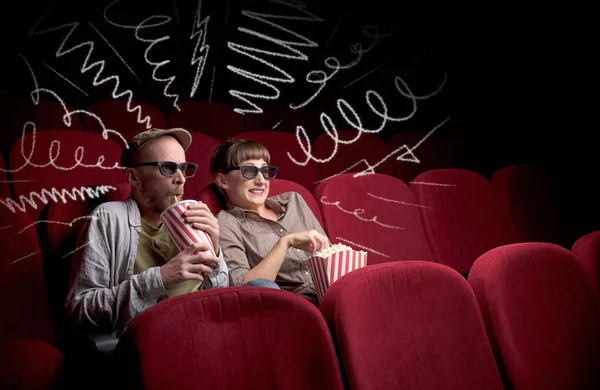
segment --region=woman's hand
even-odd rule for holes
[[[299,249],[309,252],[313,254],[320,250],[321,250],[330,246],[328,238],[315,230],[309,230],[311,231],[306,231],[294,233],[289,234],[284,237],[289,247],[293,247]]]

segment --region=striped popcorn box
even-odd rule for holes
[[[214,256],[216,256],[210,237],[206,232],[195,228],[185,221],[184,213],[190,204],[197,203],[195,200],[183,200],[185,201],[180,201],[168,207],[161,215],[161,219],[165,225],[178,250],[181,252],[194,243],[204,242],[209,244],[211,250],[205,251],[196,251],[195,254],[198,254],[208,252]]]
[[[342,244],[337,244],[333,246],[317,253],[309,258],[309,267],[318,297],[319,303],[329,287],[338,279],[348,273],[354,270],[367,266],[367,252],[363,251],[356,251]]]

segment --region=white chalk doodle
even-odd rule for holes
[[[294,83],[295,79],[290,74],[280,67],[267,60],[264,56],[304,61],[308,60],[308,56],[296,47],[303,47],[312,48],[319,47],[317,43],[302,35],[270,20],[292,20],[306,22],[322,22],[324,19],[313,14],[307,10],[306,4],[293,0],[269,0],[270,2],[285,6],[308,16],[296,16],[254,12],[246,10],[241,11],[242,15],[248,18],[262,23],[291,35],[298,39],[294,40],[277,38],[243,27],[237,27],[239,31],[282,47],[285,51],[270,51],[229,41],[227,45],[230,50],[249,58],[262,64],[278,73],[281,77],[270,76],[266,74],[259,74],[231,65],[227,65],[227,69],[232,72],[268,88],[272,93],[268,95],[234,90],[229,91],[230,95],[248,104],[253,109],[235,108],[234,111],[241,114],[252,113],[261,114],[263,110],[250,99],[275,100],[280,97],[280,91],[274,83]]]
[[[133,92],[128,89],[119,92],[121,82],[119,76],[115,75],[108,76],[103,79],[100,79],[103,75],[106,62],[104,60],[96,61],[90,64],[90,60],[95,48],[95,42],[91,41],[87,41],[65,49],[66,44],[79,26],[80,22],[73,22],[60,25],[39,30],[38,27],[42,22],[54,8],[54,6],[48,10],[29,32],[29,36],[39,36],[65,29],[68,30],[55,53],[56,59],[80,49],[88,49],[80,71],[83,75],[92,69],[98,68],[92,82],[95,87],[102,85],[110,81],[115,82],[111,93],[112,99],[119,99],[127,95],[127,101],[126,108],[128,112],[132,112],[137,111],[137,122],[141,124],[145,123],[147,129],[152,128],[150,117],[147,116],[142,119],[142,110],[140,105],[131,106],[134,99]]]
[[[392,61],[390,59],[382,64],[371,70],[365,74],[342,87],[342,89],[345,89],[350,86],[354,84],[367,76],[372,73],[378,70]]]
[[[335,206],[341,211],[347,214],[353,215],[359,219],[366,222],[372,222],[384,227],[392,229],[404,230],[406,228],[386,224],[381,222],[377,221],[377,216],[372,217],[374,218],[369,219],[361,217],[360,215],[364,214],[365,210],[360,208],[355,209],[353,212],[343,209],[340,205],[340,201],[332,202],[328,202],[324,200],[327,196],[323,196],[319,199],[321,203],[327,205]]]
[[[364,25],[361,30],[363,35],[371,39],[370,45],[364,49],[361,42],[357,42],[352,45],[350,51],[357,56],[349,63],[342,65],[337,57],[330,56],[325,59],[324,63],[327,68],[333,71],[329,74],[322,70],[312,70],[306,74],[306,82],[313,84],[320,84],[315,93],[308,98],[304,102],[297,104],[290,104],[290,108],[297,110],[307,105],[317,97],[325,87],[328,81],[336,75],[341,70],[345,70],[350,69],[357,65],[362,59],[364,55],[372,50],[376,46],[380,39],[390,36],[392,33],[380,34],[377,27],[370,25]]]
[[[14,213],[18,210],[22,212],[26,212],[27,204],[34,209],[37,209],[38,205],[34,198],[37,198],[42,204],[46,204],[49,202],[49,198],[56,203],[60,200],[64,203],[67,203],[67,198],[74,200],[85,200],[86,196],[90,198],[98,198],[103,195],[112,190],[116,190],[115,187],[107,185],[100,185],[95,188],[83,186],[78,188],[74,187],[70,190],[66,189],[59,190],[55,188],[49,189],[51,190],[43,189],[39,192],[30,192],[28,196],[22,195],[16,200],[12,199],[12,198],[0,199],[0,204],[2,204]]]
[[[101,212],[95,212],[95,214],[82,216],[75,218],[69,222],[56,221],[50,220],[40,220],[36,221],[31,224],[26,226],[20,230],[17,234],[18,235],[22,233],[31,227],[35,226],[40,223],[51,224],[57,224],[67,226],[72,228],[74,223],[80,220],[87,219],[98,220],[97,214]],[[103,215],[108,213],[106,211],[102,211]]]
[[[415,156],[414,152],[428,137],[447,122],[451,118],[447,118],[431,130],[414,146],[410,147],[405,144],[397,148],[384,157],[374,165],[371,165],[366,159],[362,159],[340,172],[317,181],[313,184],[317,184],[331,179],[347,172],[361,164],[368,166],[361,171],[354,174],[354,178],[372,174],[376,174],[375,169],[393,156],[405,151],[401,155],[396,158],[399,161],[415,163],[420,163],[420,160]],[[406,157],[408,155],[411,157]]]
[[[90,22],[89,23],[90,25],[111,49],[123,63],[127,68],[140,83],[141,81],[137,75],[130,66],[124,59],[117,51],[97,28]]]
[[[287,154],[291,161],[300,166],[306,166],[310,160],[320,163],[326,163],[332,160],[336,154],[338,149],[338,144],[353,144],[361,137],[362,133],[378,133],[384,128],[388,121],[396,122],[400,122],[408,120],[414,116],[417,110],[417,100],[425,98],[430,98],[438,94],[446,83],[447,78],[444,74],[444,78],[439,88],[424,97],[413,94],[406,82],[399,76],[395,76],[395,84],[396,88],[401,95],[411,100],[412,104],[412,109],[410,113],[403,117],[393,117],[389,115],[387,106],[383,98],[375,90],[368,90],[365,95],[366,101],[369,107],[373,113],[382,119],[380,126],[374,129],[368,129],[364,128],[360,117],[353,108],[345,99],[337,99],[337,107],[339,112],[347,123],[352,127],[357,130],[357,135],[351,140],[341,140],[338,135],[336,126],[330,116],[323,112],[320,114],[320,120],[322,127],[327,134],[334,142],[334,148],[330,156],[325,158],[319,158],[312,155],[312,148],[310,139],[305,129],[301,126],[296,126],[296,137],[300,147],[307,158],[303,161],[299,161],[287,151]],[[381,111],[372,103],[372,95],[376,98],[379,104]],[[402,154],[398,159],[403,158],[407,153],[412,154],[410,148],[406,153]],[[408,148],[404,146],[389,154],[398,153],[399,149]],[[353,118],[348,118],[350,114]],[[379,162],[376,166],[385,160]]]
[[[398,204],[415,207],[428,209],[432,209],[431,207],[402,201],[397,200],[389,199],[369,193],[367,193],[367,195],[379,200],[396,204]]]
[[[337,31],[344,18],[345,17],[341,17],[340,19],[333,30],[327,42],[327,45],[329,45],[334,35]]]
[[[60,77],[69,84],[85,95],[89,97],[89,95],[83,90],[68,79],[63,75],[47,64],[45,63],[43,63],[43,65]]]
[[[144,53],[144,59],[148,65],[153,66],[152,75],[152,79],[165,84],[163,91],[164,96],[168,98],[173,98],[173,107],[179,111],[181,110],[177,103],[180,95],[171,93],[170,94],[169,89],[177,77],[173,76],[166,78],[158,78],[157,75],[158,70],[172,61],[166,60],[158,62],[150,61],[148,55],[154,46],[162,42],[169,40],[170,36],[168,35],[157,38],[147,38],[141,36],[142,31],[162,26],[171,22],[172,19],[166,15],[153,15],[143,20],[138,24],[134,26],[117,23],[112,20],[108,17],[108,12],[110,8],[122,0],[115,0],[107,5],[104,11],[104,19],[110,24],[116,27],[127,29],[133,29],[135,38],[140,42],[149,43]]]
[[[7,229],[12,227],[12,225],[8,225],[6,226],[0,227],[0,231],[1,230]]]
[[[198,4],[192,32],[190,39],[193,39],[197,37],[192,58],[191,65],[196,65],[196,72],[190,94],[190,97],[194,97],[203,74],[205,65],[206,64],[210,48],[206,43],[208,24],[211,16],[208,16],[201,20],[201,16],[202,0],[198,0]],[[214,76],[215,68],[213,68],[213,83],[214,81]],[[211,84],[211,96],[212,94],[212,82]]]
[[[89,245],[94,242],[98,240],[97,238],[95,239],[93,239],[69,252],[62,256],[62,258],[66,258],[66,257],[71,255]]]
[[[383,253],[367,247],[356,243],[346,239],[342,237],[336,237],[336,240],[339,240],[345,242],[361,249],[383,256],[387,258],[393,258]]]
[[[180,23],[178,7],[177,6],[177,0],[173,0],[173,3],[174,13],[177,23]]]
[[[447,187],[455,187],[458,186],[454,184],[426,182],[416,181],[411,181],[410,184],[430,186]]]
[[[41,250],[39,250],[34,252],[17,259],[7,264],[9,265],[13,265],[25,259],[29,258],[38,254],[41,253]]]
[[[279,126],[282,122],[282,120],[281,120],[275,124],[272,128],[273,130]]]

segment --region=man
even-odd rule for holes
[[[129,143],[129,148],[122,151],[121,166],[125,168],[126,178],[133,188],[130,197],[125,201],[104,203],[97,207],[79,237],[77,248],[84,246],[75,253],[72,266],[70,286],[66,302],[67,312],[75,326],[88,332],[121,335],[128,323],[151,306],[166,298],[202,289],[228,286],[228,273],[219,244],[219,224],[205,203],[190,205],[185,219],[196,228],[206,231],[209,235],[218,257],[207,254],[194,255],[195,251],[209,250],[208,244],[203,243],[195,244],[179,253],[160,217],[161,213],[173,202],[175,195],[179,200],[183,196],[185,181],[195,174],[197,165],[185,161],[185,152],[192,142],[191,134],[184,129],[177,128],[167,130],[153,129],[137,134]]]

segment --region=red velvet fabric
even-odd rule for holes
[[[100,100],[88,107],[87,111],[95,114],[100,117],[106,128],[120,132],[126,140],[130,140],[134,135],[143,131],[147,130],[146,122],[138,123],[138,109],[132,112],[128,111],[127,106],[128,100]],[[159,109],[151,104],[140,101],[133,101],[129,104],[131,108],[140,107],[142,121],[149,115],[152,128],[166,129],[170,127],[169,122],[164,113]],[[98,133],[102,133],[103,129],[98,121],[89,115],[84,115],[85,130]]]
[[[3,199],[9,198],[11,196],[10,191],[9,183],[8,182],[8,175],[6,171],[6,166],[4,162],[4,157],[0,155],[0,197]]]
[[[12,118],[13,130],[17,131],[15,134],[21,135],[25,122],[30,121],[35,123],[37,130],[41,131],[57,129],[80,130],[84,129],[80,114],[71,115],[71,125],[69,128],[64,122],[63,117],[66,113],[59,100],[49,99],[40,99],[37,105],[29,98],[19,102],[17,109]],[[75,108],[67,104],[66,107],[69,112],[75,111]]]
[[[372,166],[377,165],[374,172],[395,176],[395,169],[394,156],[385,159],[391,152],[380,137],[374,134],[362,133],[356,142],[349,144],[338,143],[336,152],[332,160],[326,163],[318,163],[322,179],[327,178],[340,173],[344,171],[349,172],[360,172],[370,167],[365,163],[360,161],[364,159]],[[335,142],[328,134],[324,133],[317,137],[313,145],[313,150],[312,155],[317,158],[324,159],[328,158],[334,153],[335,147]],[[339,140],[349,141],[353,140],[359,132],[351,130],[337,130]]]
[[[0,343],[0,386],[4,390],[44,390],[59,389],[61,375],[63,368],[63,356],[61,352],[50,345],[34,340],[16,340],[12,341]]]
[[[589,282],[597,298],[597,302],[600,304],[600,235],[600,231],[597,231],[587,234],[576,241],[571,250],[582,266],[585,272]]]
[[[306,166],[301,166],[296,164],[289,158],[288,153],[296,160],[300,162],[306,161],[306,155],[302,151],[295,134],[275,131],[251,131],[238,134],[235,138],[242,138],[251,139],[259,142],[265,146],[269,152],[271,159],[270,164],[281,167],[276,177],[298,183],[310,191],[316,187],[316,182],[321,178],[318,167],[314,161],[309,161]]]
[[[121,145],[110,138],[105,140],[100,134],[76,131],[56,130],[49,130],[41,132],[26,134],[23,141],[24,153],[21,152],[21,141],[16,142],[11,149],[10,156],[11,169],[18,169],[12,175],[12,180],[22,180],[13,184],[14,195],[17,199],[22,195],[29,199],[32,191],[41,194],[41,190],[51,191],[52,187],[61,192],[63,189],[71,193],[74,188],[78,189],[83,186],[94,188],[99,185],[113,185],[127,182],[122,169],[105,169],[97,167],[100,158],[101,167],[114,167],[116,163],[120,164]],[[24,202],[28,213],[36,220],[41,209],[46,205],[35,194],[32,198],[38,209]],[[65,194],[66,202],[74,199]],[[50,196],[46,196],[47,202],[54,202]],[[65,169],[59,169],[51,165],[51,161],[55,165]],[[29,163],[25,159],[32,155]],[[74,194],[76,198],[81,198],[78,194]],[[55,141],[54,146],[51,150],[51,145]],[[62,202],[59,196],[57,201]],[[80,147],[82,151],[76,152]],[[82,164],[93,166],[81,166]]]
[[[179,104],[181,112],[174,108],[171,111],[169,116],[172,127],[180,127],[190,131],[200,132],[221,141],[225,141],[236,134],[247,130],[243,115],[233,112],[234,108],[225,103],[217,102],[193,101],[188,101]]]
[[[120,356],[131,356],[138,361],[144,389],[258,389],[342,389],[341,379],[333,345],[326,323],[317,308],[304,299],[285,291],[258,287],[233,287],[196,292],[171,298],[154,306],[135,319],[129,326],[122,338],[117,352]]]
[[[319,184],[315,192],[315,197],[319,203],[325,222],[325,228],[332,243],[341,243],[350,246],[356,250],[364,250],[368,252],[367,264],[373,264],[398,260],[421,260],[434,261],[424,232],[419,213],[419,206],[408,186],[397,178],[382,174],[375,174],[354,178],[352,174],[342,174]]]
[[[271,181],[269,196],[274,196],[282,193],[291,191],[299,193],[303,198],[315,216],[324,227],[323,220],[320,209],[317,202],[310,191],[299,184],[292,181],[276,178]],[[207,186],[194,198],[205,203],[206,203],[213,214],[216,215],[221,209],[219,202],[215,194],[212,186]]]
[[[11,340],[23,338],[40,340],[49,344],[53,344],[53,330],[47,301],[42,259],[36,228],[28,214],[11,212],[3,206],[0,206],[0,247],[3,253],[0,257],[0,340]]]
[[[576,258],[567,250],[554,244],[542,243],[520,243],[500,247],[483,254],[473,265],[469,278],[478,299],[501,373],[511,388],[533,390],[600,389],[600,313],[596,304],[594,295]]]
[[[495,172],[491,181],[498,197],[498,201],[517,242],[545,242],[557,244],[569,249],[577,238],[573,236],[574,226],[570,220],[567,200],[561,198],[559,185],[548,171],[543,167],[530,165],[515,165],[502,168]]]
[[[468,272],[473,262],[486,251],[498,246],[514,242],[513,238],[501,212],[491,183],[478,173],[460,169],[443,169],[429,171],[419,175],[412,181],[410,187],[420,205],[428,207],[419,209],[426,234],[435,259],[440,263],[448,265],[461,272]]]
[[[342,277],[331,286],[319,306],[334,337],[348,387],[356,390],[377,389],[419,390],[426,389],[484,389],[488,390],[503,389],[475,296],[467,281],[457,272],[446,266],[430,262],[407,261],[373,265],[354,271]]]
[[[197,163],[198,165],[197,171],[194,177],[186,179],[186,182],[184,186],[184,199],[194,199],[205,186],[213,182],[212,175],[210,171],[210,160],[213,149],[219,144],[218,140],[210,136],[196,132],[190,132],[192,136],[192,143],[186,152],[186,161]]]
[[[395,156],[393,160],[396,166],[396,176],[406,183],[410,183],[417,175],[432,169],[439,169],[454,168],[458,166],[460,153],[455,142],[447,140],[443,140],[434,134],[428,135],[422,132],[396,132],[385,142],[390,152],[394,151],[404,145],[411,149],[417,146],[414,150],[413,154],[419,159],[419,163],[407,161],[398,161],[397,158],[405,153],[407,149],[403,149],[394,155]],[[404,159],[412,159],[411,155],[407,154]],[[421,142],[427,135],[427,137],[421,144]]]

